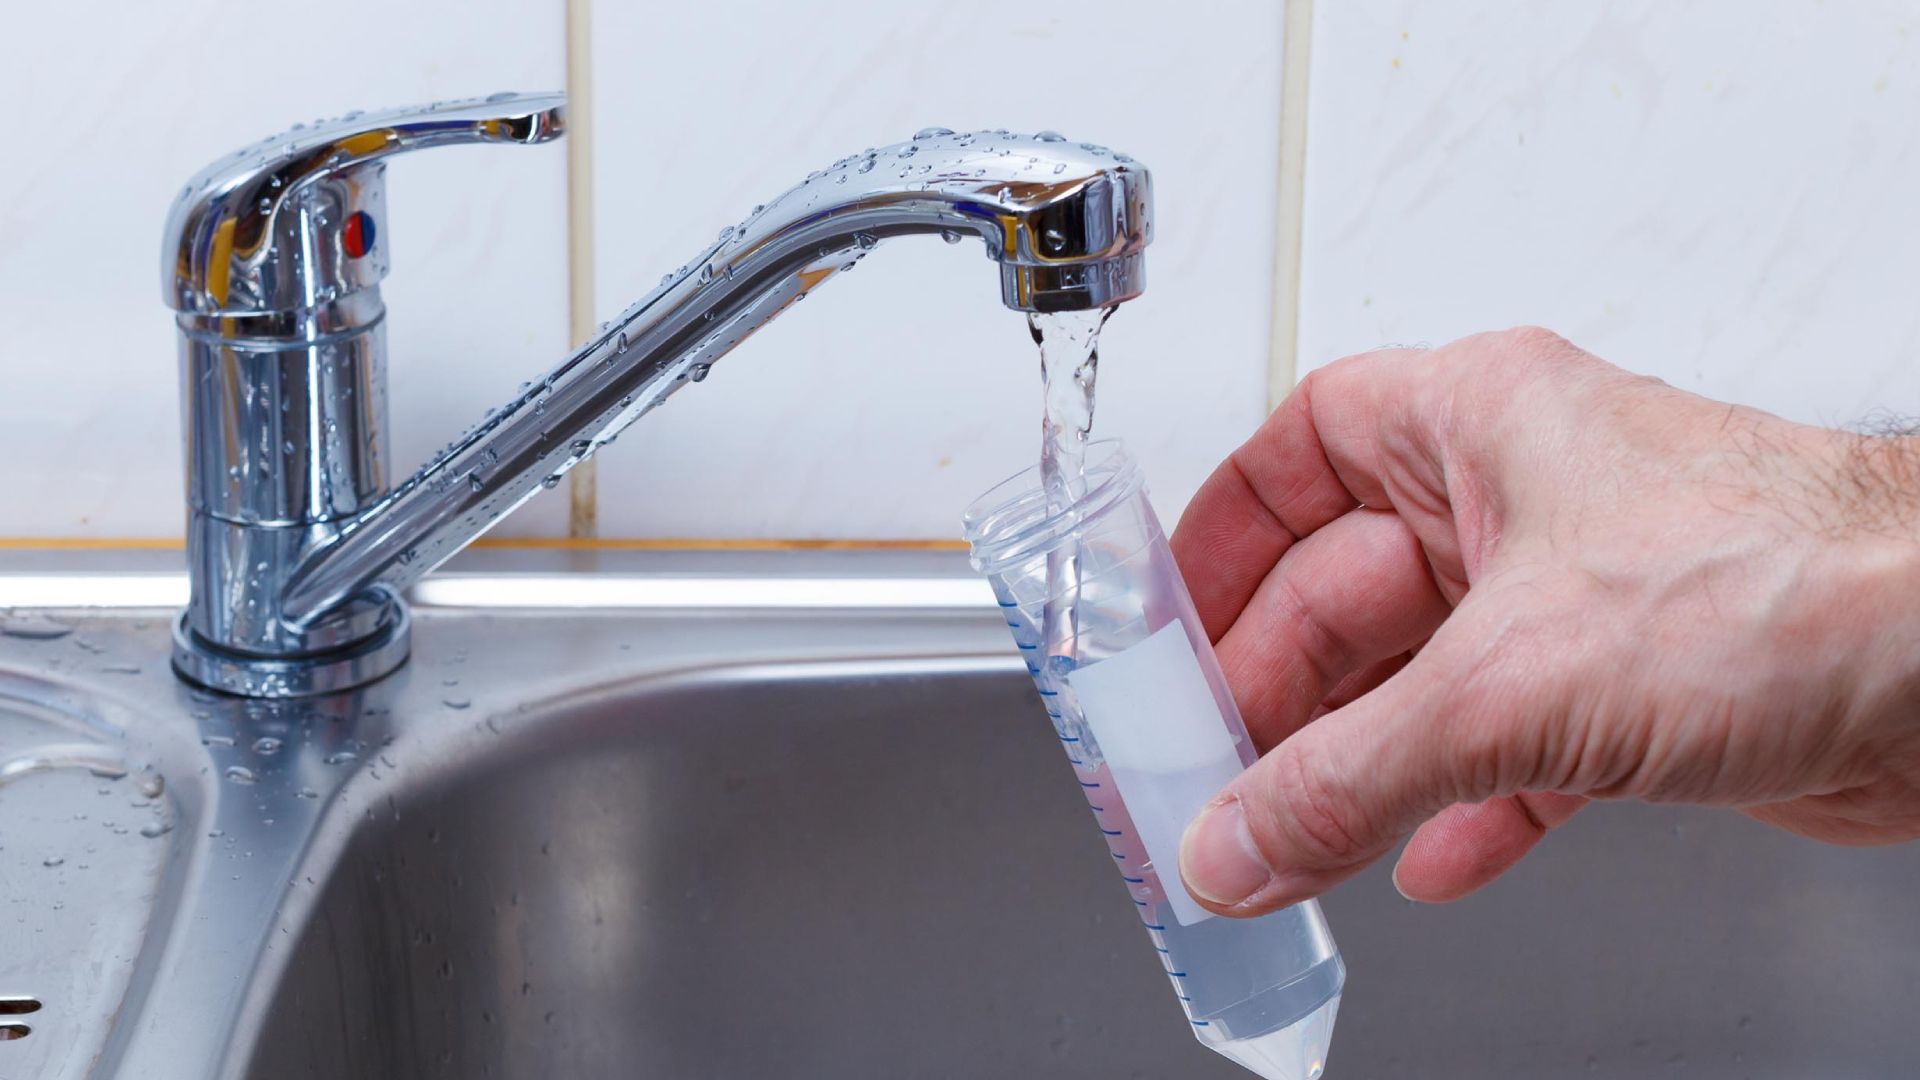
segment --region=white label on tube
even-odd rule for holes
[[[1184,830],[1200,809],[1242,770],[1239,753],[1181,622],[1174,620],[1139,643],[1107,659],[1070,672],[1068,679],[1087,722],[1180,926],[1212,917],[1187,892],[1178,873],[1178,848]]]

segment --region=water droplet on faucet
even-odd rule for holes
[[[953,229],[943,229],[940,234],[943,241],[949,244],[956,244],[960,242],[962,238],[962,234],[958,231]]]
[[[916,141],[945,136],[952,135],[953,130],[943,127],[934,126],[921,129],[913,134],[912,139]]]
[[[0,615],[0,635],[27,640],[43,641],[59,639],[73,633],[73,627],[38,615]]]
[[[1067,141],[1067,137],[1053,130],[1043,130],[1035,135],[1036,140],[1044,142],[1063,142]]]

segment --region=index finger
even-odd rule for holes
[[[1385,506],[1385,491],[1376,467],[1384,425],[1403,423],[1409,362],[1425,350],[1384,350],[1348,358],[1309,374],[1249,439],[1229,455],[1196,492],[1179,521],[1170,542],[1209,639],[1218,642],[1290,545],[1360,505]]]

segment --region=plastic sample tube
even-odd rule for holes
[[[1116,441],[1090,444],[1083,493],[1063,508],[1050,509],[1036,469],[1025,470],[987,492],[964,518],[974,566],[986,575],[1134,905],[1194,1033],[1202,1043],[1269,1080],[1311,1080],[1321,1075],[1344,981],[1344,966],[1317,904],[1309,901],[1252,920],[1213,916],[1186,893],[1176,859],[1182,832],[1205,803],[1257,757],[1150,503],[1139,468]]]

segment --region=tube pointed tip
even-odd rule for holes
[[[1260,1035],[1214,1042],[1200,1037],[1208,1047],[1267,1080],[1319,1080],[1323,1073],[1340,999],[1336,994],[1312,1013],[1292,1024]]]

